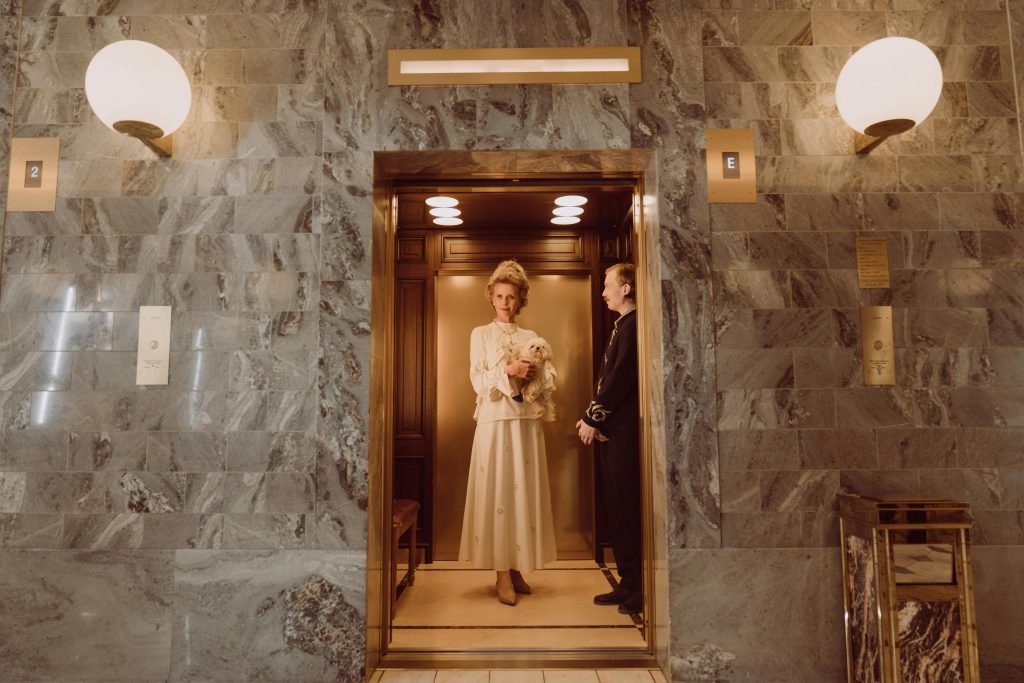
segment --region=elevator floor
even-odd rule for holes
[[[592,561],[559,561],[550,564],[543,570],[524,575],[534,591],[531,595],[521,595],[513,608],[498,602],[493,571],[470,569],[457,562],[437,562],[417,568],[415,585],[406,588],[399,599],[393,626],[391,649],[464,650],[525,649],[538,650],[628,648],[644,648],[645,643],[638,619],[619,613],[615,606],[601,606],[593,604],[593,595],[611,590],[607,571]]]

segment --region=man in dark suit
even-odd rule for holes
[[[584,416],[576,425],[580,439],[585,444],[596,443],[598,460],[603,482],[605,508],[609,532],[621,584],[613,591],[595,596],[594,603],[607,605],[618,604],[620,613],[637,614],[642,611],[643,595],[642,577],[640,464],[639,455],[639,415],[635,268],[632,264],[620,263],[607,268],[602,296],[609,309],[620,314],[605,352],[595,395]]]

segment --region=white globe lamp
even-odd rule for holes
[[[836,102],[840,115],[854,129],[869,136],[884,137],[904,132],[921,123],[933,110],[941,94],[943,82],[941,66],[934,52],[924,44],[912,39],[901,37],[891,37],[873,41],[853,54],[840,72],[836,85]]]
[[[169,53],[151,43],[135,40],[125,40],[112,43],[98,51],[87,68],[85,79],[86,96],[93,111],[105,125],[120,133],[147,140],[151,140],[169,135],[185,121],[191,107],[191,88],[185,70]]]

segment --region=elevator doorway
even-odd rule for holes
[[[664,449],[661,422],[660,288],[658,278],[656,201],[645,193],[654,183],[653,154],[647,150],[605,151],[454,152],[383,152],[375,154],[370,428],[370,522],[367,595],[367,667],[454,668],[559,666],[564,667],[667,666],[667,557],[664,509]],[[598,303],[604,267],[622,259],[636,262],[640,286],[638,294],[639,351],[644,360],[640,373],[644,572],[648,589],[641,622],[629,626],[641,635],[634,641],[595,648],[554,633],[542,643],[516,645],[508,635],[551,628],[552,623],[532,624],[473,624],[452,647],[429,641],[402,645],[393,638],[397,625],[408,635],[430,629],[403,622],[425,574],[446,578],[439,609],[458,612],[456,596],[484,598],[512,614],[526,617],[532,606],[545,605],[558,619],[591,601],[592,594],[568,596],[578,583],[571,572],[588,571],[601,578],[601,515],[594,515],[593,541],[581,544],[594,556],[537,573],[560,579],[545,586],[546,578],[534,583],[534,598],[510,609],[493,599],[493,580],[451,566],[437,572],[444,544],[435,500],[436,447],[450,445],[450,439],[438,433],[438,403],[449,381],[438,374],[437,289],[456,283],[455,277],[488,275],[501,259],[515,256],[537,283],[552,275],[587,283],[591,296],[591,380],[615,316]],[[625,210],[617,222],[598,210],[587,214],[601,226],[550,226],[550,206],[538,214],[527,201],[512,205],[491,226],[468,220],[465,225],[442,229],[430,225],[422,203],[401,200],[418,186],[430,195],[466,191],[475,197],[489,193],[513,193],[529,185],[532,191],[608,191],[619,193]],[[404,565],[407,548],[392,552],[387,535],[392,500],[424,495],[414,556],[421,560],[415,583],[393,604],[388,581],[394,555]],[[584,525],[572,540],[589,540]],[[424,214],[410,222],[410,209]],[[573,500],[569,510],[587,507]]]
[[[394,489],[396,499],[420,503],[416,549],[403,549],[406,565],[411,551],[418,561],[415,584],[401,583],[391,625],[391,651],[490,649],[563,650],[567,644],[596,651],[611,647],[641,649],[646,646],[642,619],[593,604],[593,596],[615,589],[614,565],[605,561],[604,515],[592,447],[580,443],[575,425],[590,400],[601,353],[612,326],[612,316],[600,296],[605,268],[632,257],[633,187],[632,182],[543,180],[529,182],[477,182],[430,187],[399,184],[394,195],[397,220],[395,351],[394,361],[397,372]],[[493,570],[480,570],[458,560],[474,433],[476,396],[469,380],[469,338],[473,328],[490,324],[495,316],[484,290],[491,272],[501,260],[512,258],[526,268],[530,282],[528,303],[515,322],[548,340],[557,374],[556,421],[543,423],[557,559],[528,575],[534,593],[522,596],[513,609],[498,603]],[[433,224],[429,203],[439,196],[457,204],[465,223],[454,226]],[[575,196],[585,203],[576,222],[565,225],[550,222],[560,197]]]

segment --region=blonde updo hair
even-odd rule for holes
[[[499,264],[490,277],[486,286],[485,293],[488,303],[491,303],[495,284],[509,284],[515,286],[518,292],[519,304],[516,314],[526,307],[528,299],[529,285],[525,269],[514,260],[505,260]]]

